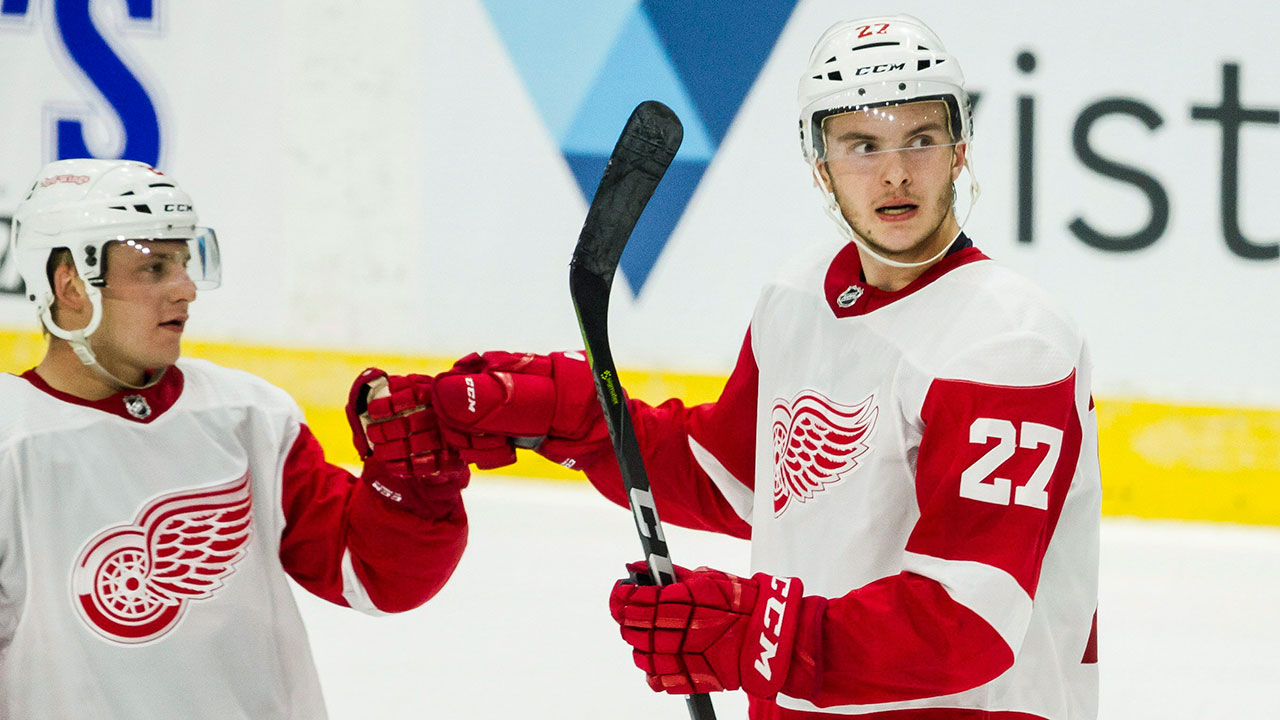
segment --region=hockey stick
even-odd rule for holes
[[[681,144],[683,131],[679,119],[668,107],[653,100],[637,105],[618,139],[590,206],[570,264],[570,291],[597,390],[650,573],[658,586],[674,582],[674,571],[629,413],[609,346],[607,320],[610,289],[622,254],[630,234]],[[715,714],[708,694],[692,694],[686,699],[692,720],[714,720]]]

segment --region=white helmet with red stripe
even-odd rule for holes
[[[840,22],[832,26],[820,37],[813,50],[806,71],[799,84],[800,132],[806,158],[812,163],[823,155],[822,121],[831,115],[889,105],[929,100],[942,100],[948,106],[953,141],[964,142],[971,138],[971,106],[958,60],[946,51],[937,35],[921,21],[909,15],[895,15]]]

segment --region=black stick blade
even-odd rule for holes
[[[683,137],[683,129],[679,119],[671,109],[658,101],[646,101],[636,107],[627,122],[612,153],[591,203],[573,256],[572,265],[579,266],[610,284],[628,239],[648,202],[675,156]]]

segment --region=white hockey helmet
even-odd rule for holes
[[[143,163],[127,160],[69,159],[47,163],[14,213],[11,242],[18,270],[25,284],[27,299],[32,302],[48,331],[62,339],[83,341],[96,329],[101,320],[100,288],[105,285],[104,250],[108,243],[129,240],[186,240],[193,257],[187,271],[199,289],[212,289],[220,284],[220,259],[215,233],[209,228],[198,226],[193,201],[172,179]],[[78,274],[84,281],[94,310],[89,325],[80,331],[66,331],[54,322],[50,311],[55,297],[48,280],[47,266],[51,253],[60,247],[69,250]]]
[[[824,198],[824,208],[845,237],[886,265],[897,267],[918,267],[934,262],[948,250],[944,245],[933,258],[916,262],[902,262],[883,257],[859,238],[843,215],[834,192],[821,181],[818,165],[826,156],[823,121],[835,115],[915,102],[938,101],[945,104],[952,145],[972,142],[971,104],[957,59],[947,52],[938,36],[920,20],[910,15],[891,15],[838,22],[826,30],[816,43],[798,87],[799,131],[803,154],[813,170],[814,182]],[[972,153],[966,153],[965,166],[969,174],[969,212],[976,202],[981,191],[972,168]]]
[[[102,289],[106,284],[105,260],[108,243],[121,242],[146,252],[145,246],[127,241],[160,240],[185,240],[190,256],[186,272],[198,289],[212,289],[220,285],[220,258],[216,235],[211,228],[198,226],[193,201],[172,179],[143,163],[125,160],[69,159],[46,164],[14,214],[11,243],[18,270],[24,282],[28,299],[35,305],[41,321],[51,334],[67,341],[81,361],[117,383],[139,388],[114,376],[99,364],[88,340],[102,320]],[[92,307],[91,319],[83,329],[68,330],[58,326],[51,315],[55,296],[47,274],[51,254],[60,247],[69,250]],[[159,380],[157,374],[148,385]]]
[[[817,41],[799,85],[800,135],[805,158],[812,164],[824,155],[823,120],[832,115],[877,107],[929,100],[940,100],[947,105],[953,142],[965,142],[971,139],[971,107],[959,62],[946,51],[937,35],[920,20],[908,15],[894,15],[844,21],[831,26]]]

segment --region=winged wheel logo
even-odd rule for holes
[[[175,627],[191,601],[212,598],[246,553],[251,523],[250,475],[223,484],[162,495],[145,504],[132,523],[108,527],[87,542],[81,550],[72,573],[73,603],[83,621],[104,639],[123,644],[139,644],[157,640]]]
[[[799,393],[789,402],[780,398],[775,401],[771,415],[774,446],[774,484],[773,493],[775,517],[780,517],[792,502],[804,503],[829,486],[840,481],[858,467],[862,458],[871,448],[869,441],[873,433],[878,415],[874,394],[853,406],[838,403],[815,391],[807,390]]]

